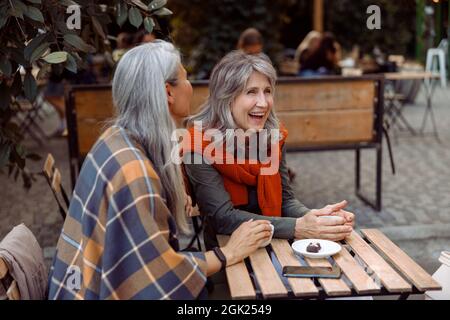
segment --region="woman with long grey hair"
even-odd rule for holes
[[[268,57],[263,54],[249,55],[239,51],[233,51],[225,56],[213,69],[209,83],[209,95],[198,114],[186,119],[191,138],[200,137],[201,142],[187,143],[183,146],[183,159],[193,192],[201,212],[206,216],[205,243],[207,248],[216,246],[215,234],[230,234],[244,221],[250,219],[270,221],[274,228],[274,238],[320,238],[338,240],[345,238],[352,230],[354,215],[342,209],[346,206],[346,201],[311,210],[296,199],[288,177],[284,142],[288,133],[276,117],[274,106],[274,94],[276,79],[276,73]],[[246,138],[235,145],[237,131],[244,132]],[[336,219],[325,219],[320,216],[335,215]],[[269,173],[263,171],[269,167],[277,168]],[[257,152],[251,152],[255,145],[252,141],[256,141]],[[211,152],[211,142],[216,150]],[[249,150],[243,153],[241,149]],[[226,150],[224,155],[220,150]],[[229,158],[235,160],[230,163]]]
[[[192,89],[180,60],[180,55],[171,43],[156,41],[130,49],[120,60],[112,83],[112,95],[117,114],[114,124],[103,133],[87,156],[79,175],[58,245],[52,269],[49,292],[49,299],[191,299],[203,296],[206,277],[226,266],[239,262],[253,252],[270,237],[270,226],[268,222],[246,221],[235,231],[226,245],[208,252],[180,252],[177,237],[179,229],[186,230],[186,195],[180,170],[177,164],[171,162],[170,155],[173,146],[170,138],[177,120],[188,115]]]

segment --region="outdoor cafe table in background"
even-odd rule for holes
[[[429,113],[433,126],[433,132],[437,139],[439,140],[437,128],[432,107],[432,100],[436,85],[436,81],[432,81],[440,78],[439,74],[433,73],[426,71],[416,71],[412,72],[400,72],[384,73],[385,80],[392,82],[406,80],[422,80],[425,89],[426,107],[421,126],[420,133],[423,135],[428,115]],[[389,95],[385,98],[385,112],[388,122],[390,117],[392,126],[396,121],[398,117],[414,136],[416,132],[405,118],[402,113],[404,107],[404,103],[402,97],[392,92],[390,98]]]
[[[402,299],[406,299],[411,294],[422,294],[426,291],[433,290],[441,290],[441,286],[421,267],[416,263],[404,252],[377,229],[361,229],[362,237],[355,231],[346,239],[342,243],[342,251],[328,259],[322,259],[298,258],[294,253],[287,239],[273,239],[269,246],[259,249],[243,262],[227,267],[225,271],[228,285],[232,299],[321,299],[341,297],[373,296],[384,295],[395,295]],[[330,267],[334,263],[341,268],[343,276],[339,279],[286,278],[280,274],[283,266],[298,266],[302,265]],[[218,235],[219,244],[224,245],[228,240],[229,236]]]

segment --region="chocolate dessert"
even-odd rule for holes
[[[306,252],[317,253],[320,251],[321,247],[320,243],[316,242],[311,242],[307,247],[306,249],[308,251]]]

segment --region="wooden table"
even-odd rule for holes
[[[330,259],[300,259],[295,255],[288,241],[283,239],[274,239],[268,247],[259,249],[243,262],[227,267],[225,271],[230,292],[232,299],[288,299],[292,298],[311,299],[322,299],[338,297],[372,296],[381,295],[399,295],[399,299],[405,299],[411,294],[421,294],[429,290],[440,290],[441,286],[422,268],[380,231],[376,229],[364,229],[360,231],[363,237],[354,231],[351,236],[342,242],[342,250]],[[335,263],[341,268],[343,275],[340,279],[287,278],[282,276],[280,271],[283,266],[298,266],[303,264],[311,266],[329,266]],[[228,240],[228,236],[218,235],[219,244],[224,245]]]
[[[439,74],[426,71],[413,71],[411,72],[400,72],[384,73],[385,80],[394,82],[404,80],[422,80],[424,84],[426,100],[426,109],[423,118],[420,133],[423,134],[428,116],[429,115],[432,122],[434,135],[439,141],[439,138],[436,123],[432,107],[432,99],[435,89],[436,82],[431,81],[434,80],[441,79]],[[404,104],[398,96],[394,94],[391,98],[387,98],[387,102],[391,101],[394,108],[386,108],[389,109],[394,109],[394,116],[396,115],[413,135],[416,135],[416,132],[406,120],[402,114],[402,111]],[[398,107],[394,107],[396,103]],[[395,118],[393,122],[395,123]]]

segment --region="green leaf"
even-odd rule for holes
[[[44,18],[40,10],[32,6],[28,6],[27,11],[24,12],[26,16],[34,20],[39,22],[44,23]]]
[[[77,64],[74,57],[70,54],[68,54],[67,57],[67,59],[65,67],[66,69],[74,73],[77,73]]]
[[[6,24],[8,17],[9,16],[3,15],[1,15],[0,13],[0,29],[4,27],[3,26]]]
[[[10,13],[12,16],[17,17],[23,19],[23,14],[27,11],[27,7],[22,1],[18,0],[11,0],[10,5],[11,3]]]
[[[133,7],[129,10],[128,14],[129,20],[131,24],[137,28],[141,25],[143,21],[142,16],[138,9],[134,7]]]
[[[142,2],[143,1],[137,0],[131,0],[131,2],[141,9],[145,11],[147,11],[148,10],[147,5]]]
[[[24,55],[25,59],[30,60],[31,56],[33,52],[43,41],[49,35],[46,33],[42,34],[41,34],[32,39],[25,48],[24,51]]]
[[[91,17],[94,29],[98,35],[99,35],[104,39],[106,39],[106,36],[103,30],[103,28],[101,24],[98,19],[94,16]]]
[[[10,92],[10,88],[3,82],[1,83],[0,84],[0,111],[3,111],[8,109],[10,104],[11,99]]]
[[[9,161],[10,154],[11,150],[11,148],[9,144],[3,144],[1,145],[0,146],[0,169],[4,167]]]
[[[155,24],[152,18],[150,17],[146,17],[144,20],[144,26],[146,30],[148,33],[152,33],[153,29],[155,25]]]
[[[28,2],[36,4],[41,4],[41,0],[27,0]]]
[[[84,40],[77,35],[73,34],[65,34],[64,37],[64,41],[70,45],[84,52],[95,52],[95,48],[85,43]]]
[[[66,7],[71,6],[78,6],[81,5],[76,2],[72,0],[59,0],[58,3]]]
[[[49,48],[49,44],[48,42],[44,42],[33,51],[32,53],[29,61],[32,63],[33,62],[40,58],[48,49]]]
[[[153,0],[148,6],[149,10],[154,11],[152,10],[157,10],[161,8],[167,4],[167,0]]]
[[[26,152],[24,148],[21,144],[17,144],[15,147],[15,149],[17,153],[20,156],[18,157],[24,158]]]
[[[119,1],[121,2],[117,5],[116,20],[117,24],[121,27],[127,20],[128,16],[128,8],[125,2]]]
[[[11,0],[10,3],[12,6],[13,7],[18,9],[24,13],[27,9],[27,6],[20,0]]]
[[[36,82],[31,72],[27,72],[24,78],[24,90],[26,98],[32,103],[33,103],[36,97],[37,93],[37,87]]]
[[[47,62],[52,64],[56,64],[64,62],[67,60],[67,52],[63,51],[56,51],[58,52],[53,52],[42,58]]]
[[[159,16],[163,16],[172,15],[173,13],[169,9],[165,8],[162,8],[160,9],[156,11],[155,10],[155,14]]]
[[[61,5],[62,3],[62,5],[67,7],[73,5],[80,5],[74,1],[70,0],[60,0],[61,1],[59,1]]]
[[[10,156],[11,162],[16,163],[18,167],[22,170],[24,169],[25,165],[25,158],[22,156],[26,153],[25,152],[23,148],[20,144],[16,144],[11,150],[11,158]]]
[[[12,66],[10,62],[6,57],[2,57],[2,58],[0,61],[0,71],[5,75],[10,78],[12,70]]]

